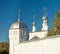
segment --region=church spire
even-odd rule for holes
[[[46,9],[45,5],[43,9],[44,11],[44,16],[42,18],[43,21],[42,26],[42,30],[48,30],[48,22],[46,10]]]
[[[46,9],[45,5],[43,9],[44,11],[44,16],[46,16]]]
[[[36,16],[34,14],[33,16],[34,20],[32,24],[33,25],[32,28],[32,32],[35,32],[36,30],[36,21],[35,20]]]
[[[35,23],[35,20],[36,16],[34,15],[33,14],[34,21]]]
[[[18,22],[20,22],[20,10],[19,8],[18,15]]]

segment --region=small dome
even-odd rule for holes
[[[35,21],[31,24],[36,24]]]
[[[43,18],[41,19],[46,20],[47,18],[47,16],[43,16]]]
[[[28,27],[23,23],[21,22],[16,22],[12,24],[10,28],[10,29],[14,29],[19,28],[19,29],[23,28],[23,29]]]

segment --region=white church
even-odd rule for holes
[[[53,36],[49,37],[47,37],[48,29],[48,19],[46,18],[48,18],[46,14],[46,9],[44,6],[44,14],[42,18],[43,21],[42,26],[42,30],[37,32],[36,30],[36,26],[35,15],[34,16],[34,21],[32,23],[32,32],[29,32],[29,30],[25,24],[26,23],[21,22],[20,17],[20,9],[19,12],[18,17],[18,21],[13,23],[10,28],[9,31],[9,44],[10,42],[9,47],[9,54],[60,54],[60,35]]]

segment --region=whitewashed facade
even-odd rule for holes
[[[18,50],[15,50],[15,54],[60,54],[60,35],[56,35],[58,36],[54,36],[43,39],[35,41],[25,42],[26,43],[21,43],[18,45],[14,47]]]

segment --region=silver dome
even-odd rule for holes
[[[19,29],[23,28],[27,28],[27,27],[24,23],[20,22],[16,22],[12,24],[10,28],[11,29],[17,29],[15,28]]]

